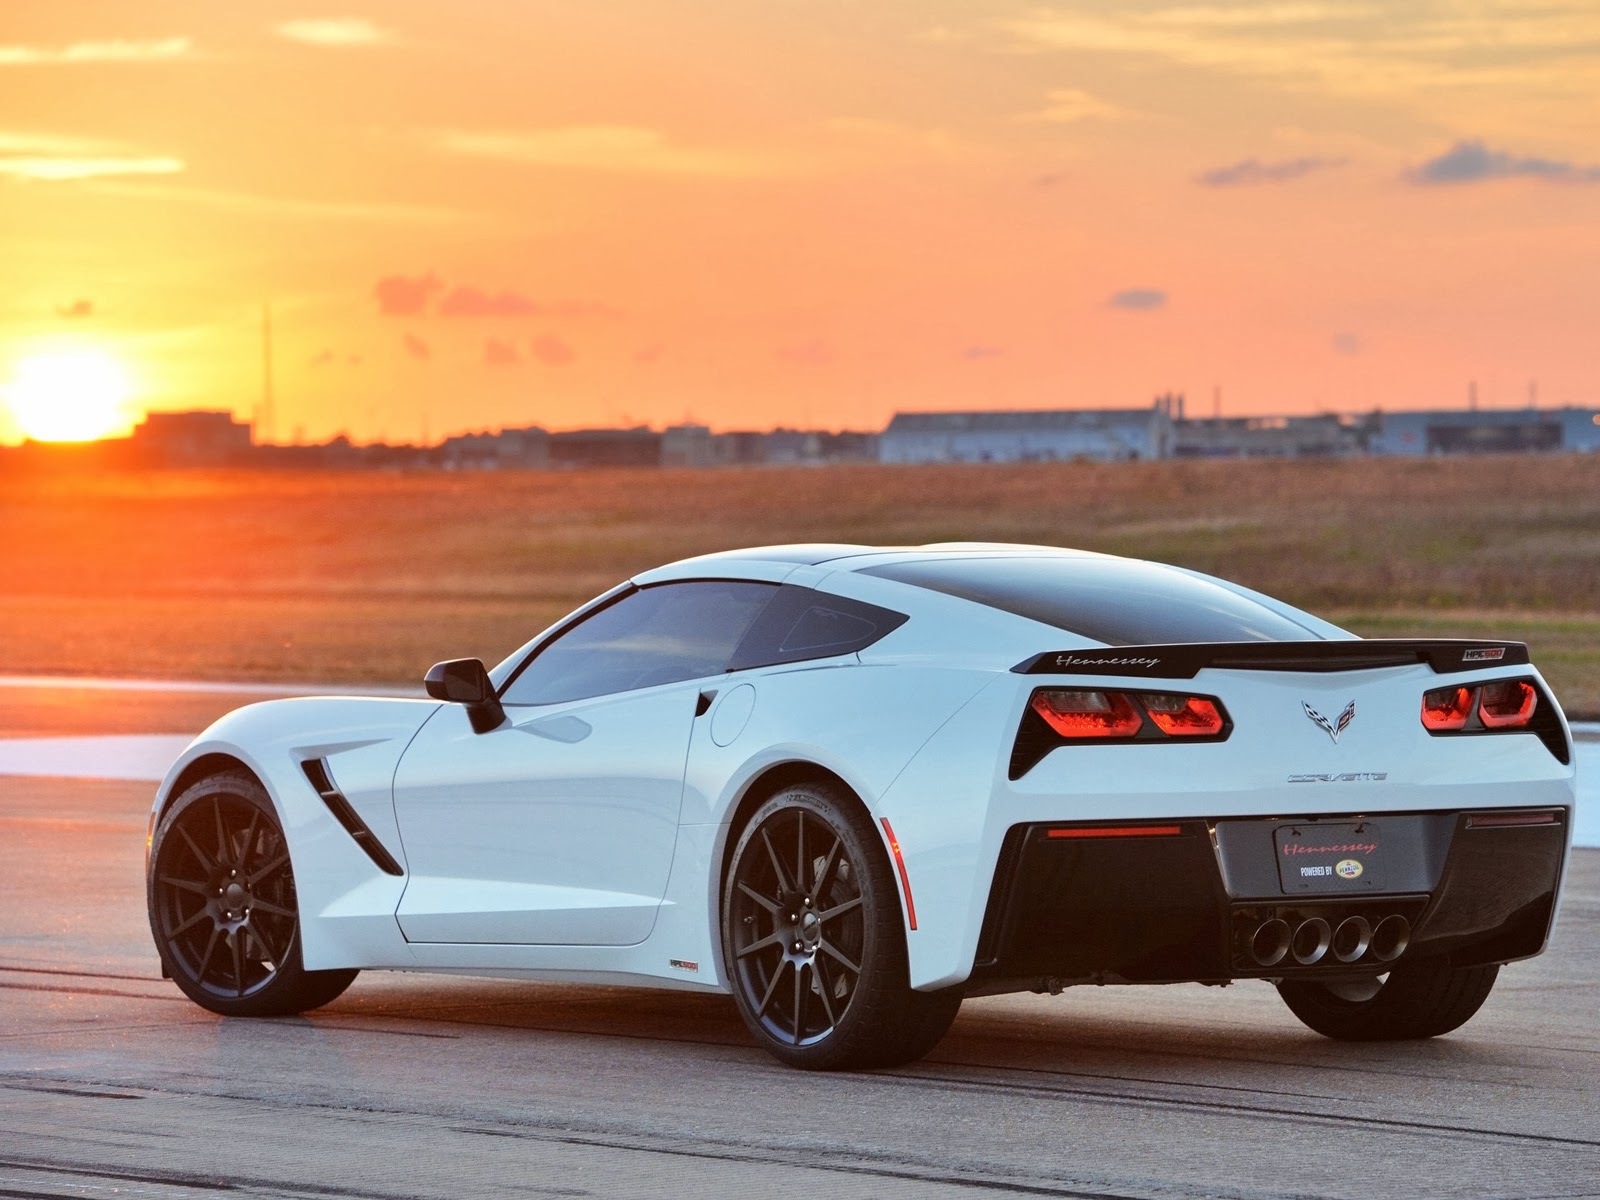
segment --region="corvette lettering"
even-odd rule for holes
[[[1162,660],[1158,658],[1134,657],[1084,657],[1068,654],[1057,654],[1055,658],[1055,666],[1060,667],[1137,667],[1148,669],[1161,665]]]
[[[1335,783],[1358,782],[1381,782],[1387,779],[1387,772],[1346,772],[1342,773],[1314,773],[1292,774],[1287,777],[1288,783]]]

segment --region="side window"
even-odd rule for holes
[[[727,666],[731,670],[823,658],[858,652],[906,622],[906,615],[870,604],[793,585],[784,585],[750,628]]]
[[[779,589],[773,584],[736,581],[700,581],[654,585],[626,594],[547,643],[512,679],[502,696],[503,703],[514,705],[543,705],[626,691],[722,673],[744,634]]]

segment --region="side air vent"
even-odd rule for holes
[[[405,872],[376,836],[362,820],[346,798],[333,784],[324,759],[304,760],[301,765],[306,777],[335,818],[380,869],[389,875],[402,876]]]

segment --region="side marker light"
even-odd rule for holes
[[[898,873],[906,905],[909,929],[913,931],[917,930],[917,922],[908,874],[898,840],[887,817],[881,820]]]

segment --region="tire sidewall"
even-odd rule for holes
[[[272,823],[287,852],[288,843],[279,814],[264,788],[255,778],[234,772],[212,776],[190,785],[166,808],[153,834],[147,878],[147,907],[152,936],[165,972],[186,996],[202,1007],[222,1015],[251,1016],[274,1015],[300,1010],[296,1002],[310,974],[303,969],[298,901],[288,951],[267,982],[243,997],[222,997],[201,987],[170,954],[162,928],[157,883],[162,861],[162,851],[175,826],[188,811],[221,796],[241,801],[256,808]],[[288,870],[293,879],[292,860]]]
[[[839,796],[833,789],[813,784],[797,784],[784,788],[762,803],[745,823],[730,857],[721,891],[720,927],[724,968],[740,1014],[763,1048],[787,1064],[809,1069],[836,1069],[867,1062],[871,1046],[881,1038],[885,1007],[902,994],[910,994],[902,908],[885,853],[874,835],[870,819],[858,805]],[[795,808],[829,825],[849,859],[862,900],[863,916],[861,971],[845,1011],[829,1034],[805,1046],[776,1039],[762,1024],[741,983],[732,918],[739,866],[764,824],[773,817]]]

